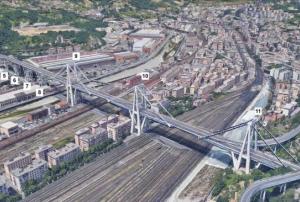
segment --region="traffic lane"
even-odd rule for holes
[[[247,188],[243,193],[240,199],[240,202],[251,202],[251,198],[258,192],[271,187],[284,184],[286,183],[300,180],[300,171],[296,171],[298,172],[289,173],[284,175],[276,176],[260,180],[256,181]]]

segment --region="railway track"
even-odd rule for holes
[[[116,184],[122,183],[124,179],[127,179],[127,176],[134,175],[138,170],[139,166],[138,166],[140,162],[138,160],[143,158],[144,156],[147,161],[153,158],[157,155],[155,152],[159,146],[158,144],[155,144],[145,150],[127,161],[123,165],[119,166],[115,165],[110,169],[101,172],[100,177],[95,176],[96,180],[95,180],[82,190],[78,191],[74,194],[63,201],[97,201],[101,200],[112,190],[116,189],[115,183]]]
[[[61,195],[85,182],[91,178],[97,173],[98,173],[99,169],[105,166],[111,165],[122,159],[124,156],[129,155],[137,150],[142,148],[148,144],[152,141],[148,136],[144,136],[142,137],[138,137],[131,142],[126,145],[122,145],[116,148],[111,152],[99,157],[99,159],[92,163],[88,164],[83,167],[56,181],[50,184],[44,188],[37,192],[25,198],[23,201],[27,201],[30,202],[32,201],[41,202],[54,200],[56,196]],[[55,194],[55,196],[52,195]]]

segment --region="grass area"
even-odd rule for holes
[[[74,12],[59,9],[46,11],[38,10],[31,10],[25,7],[12,8],[6,5],[0,5],[0,52],[3,54],[11,54],[22,58],[30,56],[34,56],[43,54],[51,47],[62,47],[79,44],[85,49],[101,47],[100,43],[105,43],[102,39],[106,34],[105,32],[99,32],[94,28],[101,27],[105,27],[108,25],[102,21],[80,16],[80,15]],[[45,22],[49,25],[57,25],[68,24],[80,30],[79,32],[71,31],[62,31],[58,32],[50,31],[49,32],[33,36],[20,36],[17,31],[13,31],[13,27],[17,27],[21,25],[30,25],[40,22]],[[59,35],[64,37],[64,42],[58,41],[57,38]],[[96,41],[96,39],[100,41],[91,45],[91,41]]]
[[[21,195],[17,194],[17,193],[13,195],[3,194],[5,193],[0,193],[0,202],[13,202],[20,201],[22,199]]]
[[[220,99],[226,96],[227,95],[229,94],[225,92],[213,92],[213,99],[217,99],[215,100]]]
[[[9,113],[4,114],[0,116],[0,119],[5,119],[14,117],[19,116],[25,115],[26,114],[34,110],[39,108],[38,106],[38,108],[23,110],[19,110]]]
[[[190,96],[187,96],[178,98],[170,97],[168,98],[171,102],[167,109],[172,116],[177,116],[191,110],[195,108],[193,105],[193,98]],[[165,113],[165,111],[163,110],[160,112]]]
[[[267,129],[276,137],[283,135],[285,133],[286,133],[300,125],[300,113],[295,114],[292,118],[286,117],[284,119],[271,122],[267,125]],[[268,133],[261,129],[259,129],[259,130],[261,134],[264,138],[271,138],[268,134]]]
[[[63,139],[62,139],[57,142],[54,143],[53,146],[55,149],[59,149],[63,147],[67,144],[71,142],[74,142],[74,137],[67,137]]]

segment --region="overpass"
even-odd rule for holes
[[[300,180],[300,171],[296,171],[298,172],[292,172],[287,174],[274,176],[272,177],[256,181],[247,188],[243,193],[240,199],[240,202],[251,202],[251,198],[257,193],[261,191],[262,191],[262,195],[261,196],[263,202],[265,197],[265,191],[263,190],[276,186],[283,185],[287,183],[296,181]]]
[[[204,128],[196,127],[192,126],[188,124],[177,120],[171,117],[157,113],[149,109],[141,109],[139,116],[146,118],[154,122],[164,125],[168,127],[173,127],[193,135],[199,140],[203,140],[228,152],[234,157],[237,155],[241,158],[252,160],[259,163],[271,168],[277,168],[283,166],[289,167],[293,170],[300,170],[300,166],[291,162],[281,159],[279,159],[270,153],[264,153],[260,151],[250,148],[246,149],[251,156],[246,156],[243,145],[240,143],[229,140],[222,136],[216,136],[210,131]],[[128,101],[118,97],[113,96],[105,92],[88,87],[81,83],[74,83],[71,87],[81,92],[101,98],[119,107],[127,110],[132,113],[134,110],[134,104]],[[63,84],[67,83],[67,79],[59,75],[57,75],[47,70],[38,68],[28,63],[19,60],[15,58],[10,56],[0,55],[0,59],[10,63],[15,68],[21,68],[29,70],[34,72],[42,77],[46,77],[50,80],[56,81]]]
[[[290,131],[281,135],[277,137],[276,136],[276,140],[273,138],[267,139],[265,140],[268,145],[278,145],[278,141],[280,143],[284,143],[289,141],[290,140],[294,138],[299,134],[300,134],[300,125]],[[257,143],[258,143],[258,147],[264,147],[265,145],[265,144],[262,140],[258,140]]]

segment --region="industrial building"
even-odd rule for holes
[[[38,85],[32,85],[30,90],[23,91],[25,90],[22,89],[24,88],[13,91],[5,93],[0,96],[0,108],[3,107],[17,103],[23,102],[33,98],[36,96],[36,89],[43,88],[45,93],[47,91],[48,91],[50,87],[48,86],[42,86],[42,87]]]
[[[26,117],[27,121],[34,121],[48,116],[49,112],[50,111],[46,108],[39,108],[41,109],[37,109],[29,113],[28,113]]]
[[[130,34],[130,38],[134,39],[149,38],[164,38],[165,36],[163,32],[161,31],[163,30],[155,29],[142,29],[138,31]]]
[[[126,51],[124,52],[114,53],[114,56],[117,64],[128,63],[138,60],[138,58],[139,58],[137,54],[132,52]]]
[[[62,54],[50,55],[30,58],[28,61],[34,65],[38,67],[44,68],[51,71],[52,70],[58,70],[63,67],[66,67],[67,64],[73,63],[72,58],[72,53],[66,53]],[[76,64],[81,67],[93,67],[96,65],[108,65],[115,64],[115,58],[112,56],[108,54],[100,53],[96,51],[84,52],[86,51],[80,51],[80,60]]]
[[[55,150],[48,153],[48,163],[50,168],[54,167],[52,166],[57,166],[65,162],[71,161],[80,153],[80,149],[79,146],[73,143],[67,143],[66,146],[58,150]]]
[[[15,123],[11,121],[7,121],[9,122],[6,122],[0,125],[0,133],[7,136],[8,137],[15,135],[19,133],[21,129],[19,128],[18,124]]]
[[[46,172],[48,168],[47,166],[47,162],[43,160],[33,160],[31,164],[23,168],[17,168],[13,170],[12,170],[11,174],[12,178],[12,182],[13,184],[20,193],[22,190],[22,185],[26,182],[30,180],[38,180],[42,178]]]

